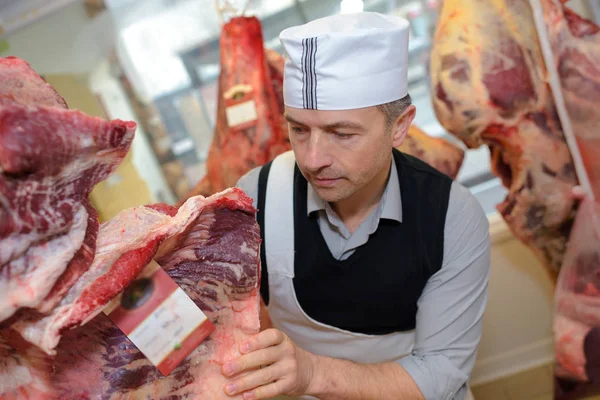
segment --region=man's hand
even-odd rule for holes
[[[240,345],[241,356],[224,364],[221,372],[227,377],[232,378],[225,388],[225,393],[232,396],[242,394],[244,399],[261,399],[270,398],[282,394],[296,396],[307,393],[314,374],[316,360],[316,356],[301,349],[292,342],[287,335],[278,330],[269,329],[259,333]]]

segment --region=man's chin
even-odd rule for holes
[[[321,188],[313,186],[313,188],[317,194],[322,200],[326,202],[333,203],[342,200],[347,197],[347,194],[338,188]]]

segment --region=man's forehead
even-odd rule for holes
[[[362,109],[344,110],[312,110],[293,108],[286,106],[284,116],[289,122],[307,125],[315,125],[315,126],[336,124],[341,125],[358,125],[362,126],[367,122],[373,119],[378,111],[376,107],[371,107]]]

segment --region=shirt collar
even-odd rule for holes
[[[394,220],[398,222],[402,222],[402,203],[396,163],[392,160],[390,171],[390,177],[388,181],[381,201],[384,208],[381,210],[380,219],[387,219]],[[307,213],[308,215],[321,210],[326,210],[326,203],[318,195],[309,182],[307,188]]]

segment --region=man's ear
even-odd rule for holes
[[[410,105],[396,120],[392,126],[392,133],[393,147],[397,147],[401,146],[404,140],[415,117],[416,113],[416,108],[414,105]]]

